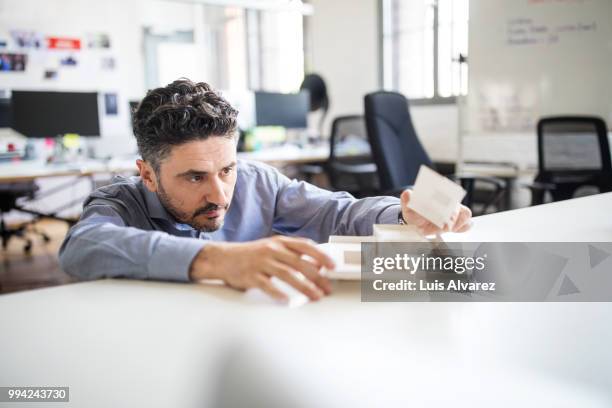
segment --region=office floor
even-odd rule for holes
[[[52,220],[43,220],[36,224],[36,228],[46,233],[52,240],[48,243],[44,243],[40,237],[35,234],[29,233],[33,241],[33,246],[30,254],[25,254],[23,250],[24,244],[23,240],[16,238],[10,240],[7,250],[0,249],[0,294],[8,293],[43,287],[60,285],[72,282],[72,278],[60,270],[57,253],[68,228],[66,223]]]

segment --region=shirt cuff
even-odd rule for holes
[[[166,235],[159,239],[148,264],[148,271],[149,279],[190,282],[189,273],[192,261],[202,248],[206,245],[206,241],[194,238],[190,238],[171,236]]]
[[[389,206],[382,211],[379,215],[377,222],[379,224],[398,224],[399,214],[401,210],[401,204],[395,204]]]

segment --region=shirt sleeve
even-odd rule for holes
[[[356,199],[347,192],[331,192],[302,181],[291,180],[279,173],[277,175],[279,187],[277,198],[273,231],[282,234],[306,237],[318,242],[327,242],[330,235],[372,235],[373,224],[397,224],[400,207],[400,199],[393,197],[372,197],[361,199]]]
[[[59,257],[62,269],[70,275],[84,279],[92,279],[106,277],[125,277],[129,278],[177,281],[189,281],[189,270],[193,259],[207,242],[194,238],[178,237],[159,231],[147,231],[127,226],[119,214],[110,206],[97,204],[86,207],[78,223],[70,229],[60,249]]]

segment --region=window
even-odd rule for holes
[[[260,89],[267,91],[286,92],[296,92],[304,76],[303,16],[299,13],[287,11],[260,11],[260,56],[261,60],[260,83]]]
[[[384,88],[402,93],[411,99],[433,102],[440,101],[451,101],[454,96],[467,94],[467,70],[468,34],[469,0],[382,0],[382,67]]]
[[[210,62],[208,69],[217,80],[217,87],[224,89],[245,89],[281,92],[291,92],[297,90],[304,74],[302,13],[290,11],[259,10],[230,7],[206,6],[205,11],[207,30],[211,30],[209,37],[213,45],[213,53],[208,53]]]
[[[273,92],[293,92],[297,90],[304,75],[303,17],[300,11],[280,10],[246,9],[241,7],[198,5],[191,5],[195,18],[186,22],[183,30],[170,33],[156,34],[152,28],[145,29],[145,37],[146,83],[148,88],[162,86],[181,76],[191,77],[208,82],[218,89],[229,90],[261,90]]]

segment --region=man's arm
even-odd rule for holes
[[[359,200],[344,192],[332,192],[321,189],[308,183],[291,180],[278,173],[279,190],[277,200],[274,227],[276,232],[286,235],[292,235],[306,237],[318,242],[327,242],[330,235],[372,235],[372,224],[397,224],[401,208],[399,199],[392,197],[372,197]]]
[[[243,243],[208,242],[193,238],[176,237],[159,231],[147,231],[127,226],[117,210],[107,205],[89,205],[84,211],[80,221],[69,232],[60,250],[60,263],[63,270],[72,275],[85,279],[92,279],[104,277],[126,277],[140,279],[187,281],[196,281],[210,278],[223,280],[228,285],[238,289],[258,287],[276,299],[286,299],[285,295],[271,283],[270,277],[274,276],[285,281],[311,298],[316,299],[331,291],[329,281],[319,273],[321,267],[333,268],[333,261],[306,240],[286,237],[276,237]],[[292,271],[300,271],[307,279],[299,280]],[[302,259],[302,254],[311,256],[311,260]]]
[[[93,279],[103,277],[126,277],[130,278],[181,281],[189,281],[189,269],[193,259],[206,243],[194,238],[176,237],[160,231],[147,231],[127,226],[121,216],[110,206],[98,204],[89,206],[85,209],[79,222],[71,228],[60,249],[60,264],[63,270],[71,275],[84,279]]]

